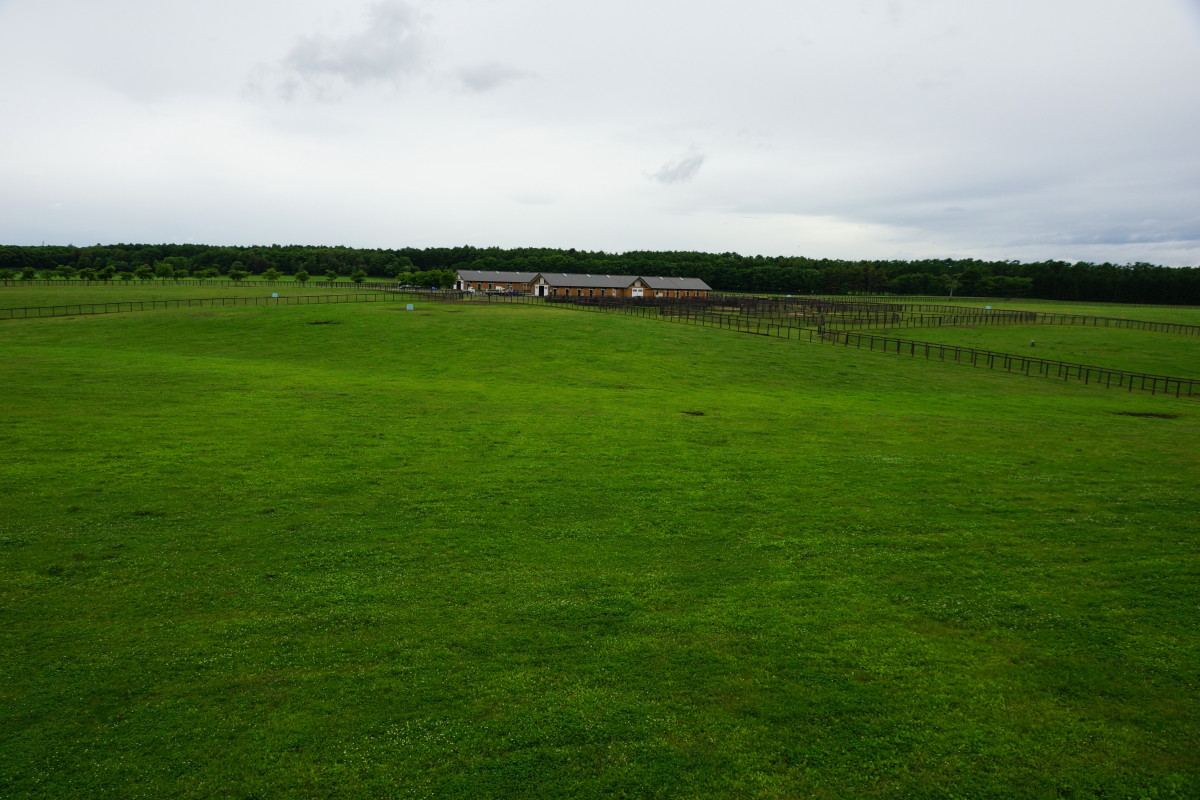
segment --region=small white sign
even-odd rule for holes
[[[280,295],[276,292],[277,293],[272,293],[272,298],[278,298],[279,296]]]
[[[410,311],[414,310],[414,305],[410,303],[406,305],[406,310]]]

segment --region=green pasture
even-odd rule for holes
[[[1003,352],[1174,377],[1200,377],[1200,336],[1129,329],[1055,325],[1005,326],[870,329],[865,333]]]
[[[223,308],[0,322],[0,499],[0,796],[7,798],[175,797],[284,798],[1184,798],[1200,796],[1197,472],[1200,403],[643,319],[544,307],[416,302],[414,312],[398,304]]]

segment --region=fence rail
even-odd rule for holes
[[[993,297],[971,296],[950,297],[946,295],[830,295],[817,294],[805,296],[821,298],[851,298],[869,301],[874,300],[882,302],[922,302],[926,301],[945,303],[1017,303],[1104,306],[1136,308],[1164,308],[1200,310],[1200,305],[1195,304],[1163,303],[1131,303],[1108,300],[1074,300],[1025,297]]]
[[[126,281],[117,279],[105,281],[101,280],[59,279],[0,280],[0,286],[7,287],[52,286],[191,286],[260,287],[311,288],[343,288],[381,290],[394,290],[398,288],[395,282],[375,282],[349,283],[338,281],[310,280],[306,282],[291,280],[267,280],[263,279],[236,281],[225,279],[135,279]],[[429,291],[424,289],[416,291]]]
[[[1168,394],[1177,397],[1200,397],[1200,378],[1186,378],[1129,371],[1030,356],[823,327],[804,327],[774,317],[721,313],[696,303],[630,303],[618,298],[554,298],[552,303],[544,303],[542,298],[502,297],[486,299],[507,302],[531,302],[556,307],[613,313],[719,328],[745,333],[864,349],[876,352],[935,360],[1029,376],[1079,381],[1087,385],[1102,385],[1107,388],[1148,391],[1152,394]]]
[[[957,363],[1020,374],[1080,381],[1086,384],[1102,384],[1107,388],[1119,388],[1147,390],[1153,394],[1164,393],[1180,397],[1200,397],[1200,379],[1185,378],[1128,371],[1003,352],[840,330],[825,330],[817,334],[823,341],[844,346],[853,344],[856,348],[941,361],[952,360]]]
[[[159,309],[225,306],[265,306],[379,302],[387,302],[396,300],[395,295],[383,293],[356,293],[329,295],[303,295],[272,297],[231,297],[129,301],[120,301],[101,303],[64,304],[49,306],[0,308],[0,320],[126,313]]]

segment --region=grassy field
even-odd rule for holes
[[[1050,325],[1004,326],[874,329],[866,333],[991,350],[999,352],[1031,355],[1043,358],[1177,377],[1200,377],[1200,336],[1124,329]],[[1031,349],[1030,340],[1036,343]]]
[[[794,798],[903,797],[1182,798],[1200,796],[1196,488],[1200,404],[627,317],[533,307],[419,302],[411,313],[391,304],[197,309],[0,323],[3,396],[0,418],[0,797]]]

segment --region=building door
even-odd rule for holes
[[[547,288],[545,284],[539,284],[537,287],[537,296],[541,297],[545,297]]]
[[[643,289],[639,287],[632,288],[631,296],[635,298],[641,298],[643,295]]]

